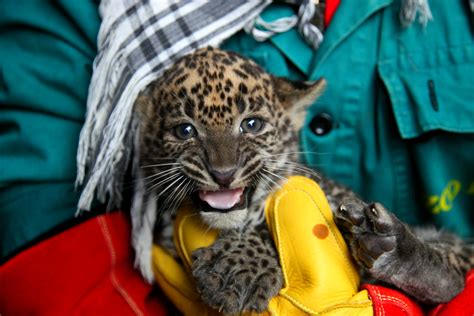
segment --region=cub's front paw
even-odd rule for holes
[[[272,257],[272,250],[266,249],[261,245],[256,246],[248,241],[240,241],[236,239],[232,241],[218,241],[208,248],[200,248],[193,253],[193,261],[192,272],[196,282],[197,289],[205,303],[223,313],[232,315],[250,311],[259,312],[266,310],[270,299],[277,295],[282,286],[282,275],[275,253]]]
[[[352,199],[344,202],[339,208],[335,215],[336,224],[343,234],[350,247],[354,259],[371,274],[376,277],[384,274],[383,268],[387,266],[384,262],[393,260],[393,263],[398,260],[397,247],[406,234],[406,228],[399,220],[379,203],[368,204],[356,199]]]

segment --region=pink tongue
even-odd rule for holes
[[[201,200],[205,201],[212,207],[218,209],[229,209],[236,205],[239,201],[243,192],[243,188],[239,188],[230,190],[208,191],[199,191],[199,196]]]

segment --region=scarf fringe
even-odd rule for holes
[[[424,28],[431,19],[432,21],[433,17],[429,5],[428,0],[402,0],[400,12],[400,16],[399,16],[401,24],[406,27],[411,25],[415,20],[418,15],[418,21]]]

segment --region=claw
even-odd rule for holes
[[[376,206],[371,206],[370,211],[371,211],[373,215],[378,216],[378,210],[374,207]]]

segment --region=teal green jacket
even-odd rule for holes
[[[342,1],[325,35],[325,39],[317,52],[312,51],[294,29],[260,44],[242,32],[223,45],[255,59],[270,72],[295,79],[313,80],[324,76],[329,84],[325,94],[309,110],[307,122],[301,134],[301,143],[305,161],[329,176],[351,187],[368,200],[381,201],[409,223],[433,223],[466,236],[473,236],[474,146],[474,52],[472,22],[461,1],[431,1],[434,20],[424,28],[416,24],[403,29],[398,22],[398,1],[367,0],[363,1]],[[0,254],[3,259],[30,244],[78,221],[74,217],[78,196],[74,190],[76,146],[85,111],[87,89],[91,73],[91,64],[96,52],[96,39],[99,21],[96,2],[60,0],[53,3],[26,1],[15,3],[11,1],[0,2]],[[263,14],[267,20],[293,13],[289,7],[273,6]]]
[[[92,62],[96,52],[96,38],[100,22],[97,10],[97,4],[92,1],[80,1],[60,0],[56,1],[0,1],[0,259],[11,255],[19,250],[76,222],[74,218],[78,197],[74,187],[76,168],[75,158],[80,130],[84,120],[88,87],[92,70]]]
[[[327,30],[319,51],[312,51],[295,30],[275,36],[265,43],[259,43],[243,32],[227,41],[223,47],[253,58],[271,73],[296,79],[313,80],[324,77],[329,85],[321,98],[309,109],[306,123],[301,133],[301,148],[306,163],[353,189],[368,201],[380,201],[409,224],[431,223],[466,237],[474,236],[474,23],[464,1],[430,1],[433,18],[425,27],[416,22],[409,27],[401,27],[398,12],[401,2],[386,0],[342,1]],[[272,6],[261,15],[267,22],[293,13],[290,7]]]

